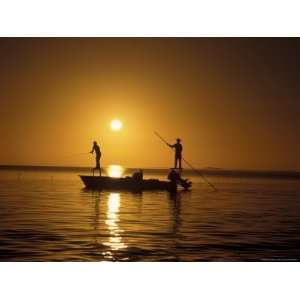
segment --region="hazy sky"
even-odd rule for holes
[[[103,154],[102,161],[103,165],[116,164],[132,167],[164,167],[173,165],[173,154],[152,132],[157,131],[172,143],[178,136],[183,140],[185,158],[197,167],[213,167],[239,169],[272,169],[293,170],[300,169],[300,119],[299,86],[300,39],[273,39],[269,38],[251,39],[230,38],[126,39],[107,39],[103,38],[87,39],[55,39],[1,38],[0,43],[0,56],[1,140],[0,164],[63,165],[86,166],[95,164],[93,158],[88,152],[91,148],[93,139],[99,141]],[[110,131],[109,122],[118,117],[125,125],[120,132]]]

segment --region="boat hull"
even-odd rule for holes
[[[128,190],[132,191],[155,190],[164,190],[172,192],[177,192],[177,187],[176,183],[173,183],[169,181],[161,181],[156,179],[136,180],[129,177],[121,178],[115,178],[103,176],[89,176],[79,175],[84,184],[88,189],[104,190]]]

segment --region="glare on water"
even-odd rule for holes
[[[108,175],[108,176],[116,178],[120,178],[123,174],[124,172],[124,168],[122,166],[118,165],[109,165],[106,170],[106,171]]]
[[[109,242],[102,243],[105,244],[103,245],[110,246],[112,250],[118,250],[124,248],[126,248],[126,246],[122,241],[121,233],[124,231],[119,227],[118,223],[120,221],[119,217],[120,201],[120,194],[118,193],[110,193],[108,198],[107,205],[106,220],[105,222],[107,226],[110,233]]]
[[[198,177],[192,177],[193,187],[190,192],[179,192],[175,198],[166,192],[152,191],[140,193],[134,193],[122,191],[98,191],[86,190],[78,177],[78,172],[63,171],[55,172],[22,171],[22,177],[15,172],[7,172],[1,171],[0,179],[0,261],[101,261],[105,260],[122,261],[201,261],[205,260],[214,261],[277,260],[292,260],[300,257],[300,222],[299,218],[300,208],[300,180],[278,180],[258,178],[233,178],[215,177],[211,179],[218,188],[218,192],[214,192]],[[115,165],[109,168],[109,176],[132,176],[132,172]],[[145,178],[156,178],[165,179],[166,174],[155,171],[150,172],[144,171]]]

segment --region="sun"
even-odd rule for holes
[[[113,131],[119,131],[122,127],[122,122],[120,120],[116,119],[115,119],[111,121],[110,126]]]

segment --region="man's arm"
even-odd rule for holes
[[[92,155],[94,151],[94,145],[92,149],[90,152]]]

